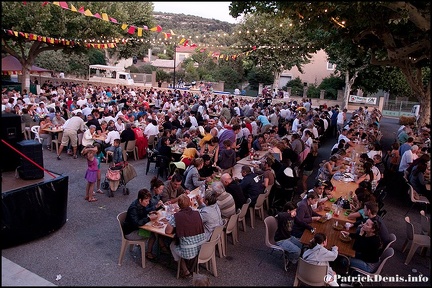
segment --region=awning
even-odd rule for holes
[[[3,58],[2,59],[2,75],[22,75],[22,66],[18,59],[10,55]],[[33,65],[30,70],[30,73],[37,73],[52,72],[52,70],[45,69],[37,66]]]

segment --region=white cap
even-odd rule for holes
[[[75,115],[77,115],[78,113],[82,113],[82,110],[80,109],[76,109],[71,112]]]

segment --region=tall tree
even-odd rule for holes
[[[29,71],[39,54],[51,50],[62,50],[67,53],[85,53],[87,48],[83,46],[84,41],[93,39],[107,42],[112,39],[127,37],[126,32],[121,29],[121,25],[102,20],[95,17],[88,17],[82,14],[68,10],[47,2],[4,2],[2,4],[2,25],[3,29],[35,34],[44,37],[72,40],[77,44],[73,46],[65,46],[61,44],[51,44],[40,41],[31,41],[24,37],[16,37],[3,32],[2,37],[2,51],[15,57],[22,63],[24,88],[29,89],[30,84]],[[140,2],[139,7],[130,2],[67,2],[75,7],[84,7],[94,13],[105,13],[119,22],[137,26],[147,25],[152,28],[151,15],[153,7],[151,2]],[[123,56],[133,53],[133,49],[123,49]],[[130,43],[127,47],[134,48]],[[141,15],[135,15],[137,10]],[[138,10],[140,6],[144,8]],[[144,37],[148,36],[147,32]]]
[[[286,1],[282,2],[276,1],[235,1],[230,4],[230,15],[237,18],[241,13],[250,14],[270,13],[278,17],[283,18],[287,17],[306,31],[312,31],[319,29],[326,31],[332,31],[336,27],[340,38],[349,39],[362,50],[367,51],[370,55],[370,63],[374,65],[398,67],[405,76],[410,86],[416,94],[417,98],[421,105],[420,118],[419,123],[423,124],[430,121],[430,78],[424,83],[423,68],[429,67],[431,54],[430,47],[431,43],[430,34],[430,15],[431,9],[429,1],[407,1],[389,2],[385,1],[367,2],[308,2]]]

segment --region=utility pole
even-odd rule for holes
[[[174,77],[173,82],[173,88],[175,91],[176,75],[176,48],[177,46],[175,42],[174,43],[174,66],[173,79]]]

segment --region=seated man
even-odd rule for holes
[[[243,177],[242,182],[241,180],[240,185],[244,194],[246,198],[250,198],[251,202],[250,207],[254,207],[257,199],[260,194],[264,193],[264,187],[262,177],[251,171],[251,167],[246,165],[244,165],[241,169],[241,173]]]
[[[220,180],[221,182],[224,186],[227,193],[231,194],[234,200],[235,204],[235,209],[241,209],[243,205],[244,204],[245,204],[247,199],[246,198],[243,192],[241,187],[237,181],[234,181],[229,173],[224,173],[223,175],[222,173]]]
[[[211,189],[216,192],[217,199],[217,203],[220,209],[222,216],[222,217],[227,219],[229,218],[236,213],[235,201],[232,195],[226,192],[224,186],[221,181],[216,181],[211,184]]]
[[[299,239],[300,239],[305,229],[311,230],[313,234],[315,229],[310,225],[313,221],[318,221],[321,217],[319,214],[312,210],[312,206],[318,202],[318,196],[316,192],[308,192],[305,198],[300,201],[297,206],[296,220],[292,230],[291,235]]]
[[[294,264],[297,263],[301,253],[302,243],[295,237],[291,237],[291,232],[293,228],[295,220],[296,212],[296,208],[292,202],[288,202],[283,206],[283,211],[278,213],[275,217],[278,223],[277,229],[275,233],[274,239],[277,245],[283,248],[286,252],[288,261],[286,263],[286,267],[290,262]],[[287,269],[287,267],[284,268]]]
[[[174,173],[171,178],[172,179],[168,180],[164,183],[164,187],[163,189],[161,198],[162,202],[167,203],[165,204],[177,203],[179,196],[189,193],[189,190],[185,190],[181,185],[182,184],[183,176],[177,173]]]
[[[178,240],[178,244],[174,239],[171,243],[170,248],[175,261],[180,261],[181,273],[181,277],[185,278],[193,276],[190,271],[196,264],[194,261],[198,254],[202,244],[207,240],[205,236],[204,227],[199,211],[192,210],[191,205],[191,200],[187,195],[183,194],[178,197],[178,203],[180,210],[171,217],[165,229],[165,234],[171,234],[175,233]]]

